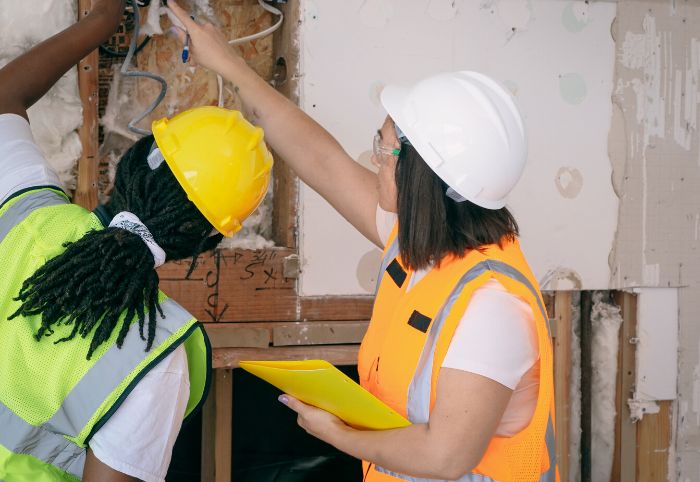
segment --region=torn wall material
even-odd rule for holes
[[[679,358],[676,457],[671,480],[700,480],[698,453],[700,449],[700,343],[700,327],[697,322],[700,312],[700,255],[700,137],[698,133],[698,102],[700,98],[700,5],[696,2],[663,2],[648,0],[620,0],[618,4],[618,18],[613,32],[616,39],[614,113],[609,145],[613,167],[613,180],[620,199],[619,225],[611,258],[612,282],[615,287],[648,286],[679,287]]]

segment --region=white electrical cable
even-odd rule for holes
[[[265,3],[264,0],[258,0],[259,5],[265,10],[275,15],[279,16],[279,20],[272,26],[258,33],[231,40],[228,43],[233,46],[260,39],[270,35],[280,28],[284,20],[284,15],[282,11]],[[224,107],[224,97],[223,80],[222,76],[217,75],[217,80],[219,93],[218,104],[219,107]]]
[[[280,17],[277,23],[270,27],[258,33],[236,39],[229,41],[229,44],[234,45],[238,45],[265,37],[273,33],[282,25],[284,18],[283,13],[278,9],[267,4],[262,0],[258,0],[259,5],[265,10]]]

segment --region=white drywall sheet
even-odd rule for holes
[[[634,290],[638,293],[637,304],[637,329],[635,398],[641,401],[673,400],[677,398],[678,348],[679,311],[678,298],[678,290],[674,288],[643,288]]]
[[[611,166],[607,153],[615,46],[609,30],[616,11],[616,3],[548,0],[473,1],[461,0],[361,0],[341,1],[302,0],[301,46],[302,107],[333,134],[353,157],[368,166],[372,137],[385,116],[377,95],[387,83],[410,83],[436,72],[464,69],[482,71],[502,82],[513,92],[526,120],[530,143],[528,167],[509,204],[521,226],[523,248],[538,277],[550,279],[547,288],[607,289],[610,276],[608,261],[617,222],[618,202],[611,185]],[[305,185],[301,190],[301,253],[303,258],[302,295],[372,293],[380,253]]]

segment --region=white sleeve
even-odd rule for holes
[[[0,114],[0,174],[0,206],[13,194],[24,189],[36,186],[53,186],[61,188],[62,185],[57,175],[51,168],[34,140],[28,121],[19,115],[13,114]]]
[[[383,210],[379,205],[377,205],[376,216],[376,223],[378,235],[382,245],[385,246],[388,239],[391,233],[393,227],[397,219],[397,214]]]
[[[475,291],[455,332],[442,366],[475,373],[491,379],[511,389],[515,389],[522,377],[533,365],[539,357],[537,338],[532,308],[520,298],[507,292],[499,282],[493,279]]]
[[[184,348],[180,346],[164,359],[141,380],[113,415],[91,439],[89,445],[95,456],[102,462],[117,471],[147,482],[164,482],[171,459],[173,447],[182,424],[189,396],[189,378],[187,360]]]

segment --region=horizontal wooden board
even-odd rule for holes
[[[263,250],[219,250],[199,256],[197,267],[190,277],[185,277],[190,266],[190,261],[169,262],[159,269],[162,290],[176,301],[180,303],[198,319],[203,322],[287,321],[296,321],[297,314],[296,280],[282,277],[284,258],[295,252],[287,248],[271,248]]]
[[[370,320],[374,301],[374,296],[325,296],[323,297],[304,297],[300,298],[300,321],[305,321],[320,320],[324,321],[347,320]]]
[[[360,345],[335,345],[331,346],[320,345],[314,346],[255,348],[218,348],[213,350],[213,368],[237,368],[241,360],[290,360],[323,359],[335,365],[355,365],[357,361],[357,355]]]
[[[218,308],[217,319],[211,321],[226,322],[265,321],[292,321],[297,319],[297,280],[283,277],[284,258],[293,254],[293,250],[286,248],[271,248],[257,251],[235,250],[220,250],[219,255],[217,286]]]
[[[368,321],[350,322],[339,321],[341,322],[309,322],[285,323],[277,324],[272,328],[273,346],[316,345],[347,344],[360,343],[367,329]]]
[[[267,348],[272,344],[272,328],[271,324],[243,323],[205,323],[204,325],[213,348],[242,347]]]
[[[186,276],[191,264],[191,260],[177,261],[167,263],[158,269],[160,280],[160,289],[166,294],[179,303],[200,321],[215,321],[217,311],[215,275],[217,263],[215,253],[206,253],[198,257],[196,269],[190,276]]]

